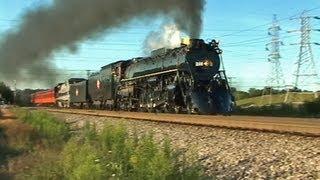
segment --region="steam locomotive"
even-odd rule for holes
[[[190,113],[205,114],[227,114],[233,112],[234,102],[234,98],[231,93],[227,78],[224,70],[220,70],[220,56],[222,52],[214,39],[208,43],[201,39],[187,39],[182,42],[180,47],[169,49],[163,48],[153,51],[149,57],[142,57],[118,61],[102,67],[100,71],[90,75],[88,79],[73,78],[63,83],[59,84],[52,90],[54,98],[52,103],[59,107],[78,107],[97,108],[115,110],[158,112]],[[32,97],[34,103],[37,96],[35,93]]]

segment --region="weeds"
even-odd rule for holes
[[[38,148],[37,151],[30,152],[25,156],[21,157],[17,162],[24,162],[23,167],[16,165],[17,169],[15,178],[20,179],[75,179],[79,180],[120,179],[129,179],[138,180],[150,179],[154,180],[171,179],[204,179],[202,168],[197,160],[191,156],[186,156],[185,152],[173,149],[169,140],[167,139],[160,144],[154,140],[153,134],[150,133],[138,136],[137,133],[129,134],[125,125],[116,125],[107,124],[99,134],[94,125],[87,124],[75,135],[71,136],[67,125],[46,113],[37,111],[32,112],[21,110],[16,110],[16,113],[23,122],[30,125],[36,133],[32,140],[41,144],[45,144],[44,148]]]
[[[61,166],[65,169],[64,173],[67,179],[138,179],[192,179],[199,179],[202,175],[200,166],[195,160],[194,165],[190,165],[185,160],[182,153],[179,152],[172,149],[169,141],[165,140],[162,145],[155,142],[152,134],[148,134],[138,137],[135,135],[129,136],[125,127],[123,126],[106,125],[100,134],[96,134],[88,133],[86,132],[93,132],[93,129],[88,131],[88,126],[86,126],[84,133],[87,135],[82,139],[73,139],[68,142],[62,153],[62,158]]]

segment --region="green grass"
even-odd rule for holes
[[[243,115],[253,115],[272,116],[293,117],[300,117],[319,118],[320,116],[320,98],[318,98],[311,102],[305,102],[301,104],[296,105],[290,104],[280,103],[282,104],[273,104],[266,106],[261,106],[237,107],[235,112],[234,113],[234,114]]]
[[[203,175],[202,168],[196,160],[197,158],[188,158],[193,160],[188,160],[183,152],[171,149],[170,141],[166,140],[161,144],[157,143],[151,134],[147,134],[139,137],[137,135],[129,136],[125,127],[121,125],[117,126],[111,125],[106,125],[101,133],[97,134],[95,130],[92,126],[87,125],[82,131],[82,135],[77,137],[70,139],[56,159],[50,158],[44,158],[42,163],[39,163],[19,177],[23,179],[74,179],[81,180],[124,179],[137,180],[192,179],[203,179],[208,178]]]
[[[65,170],[63,171],[65,179],[131,179],[135,180],[152,179],[199,179],[204,178],[200,165],[197,161],[187,163],[181,153],[172,149],[169,141],[165,140],[162,144],[158,144],[154,139],[152,134],[146,134],[140,137],[136,135],[129,136],[125,127],[123,126],[106,125],[100,134],[95,134],[94,128],[87,126],[83,130],[84,135],[81,139],[75,138],[68,142],[62,153],[61,167]]]
[[[285,101],[286,94],[277,94],[270,96],[271,95],[267,95],[256,97],[238,100],[236,103],[238,104],[236,105],[242,107],[247,106],[263,106],[270,105],[270,103],[273,105],[280,104],[284,103],[289,103],[287,104],[298,102],[296,103],[307,102],[311,102],[315,100],[315,96],[314,93],[303,93],[290,92],[289,94],[286,102]]]
[[[123,125],[117,125],[107,124],[98,134],[95,126],[87,124],[76,134],[70,134],[68,126],[51,115],[45,112],[37,111],[15,110],[16,113],[23,122],[30,125],[35,130],[37,135],[32,140],[33,143],[37,143],[45,146],[33,149],[22,156],[17,158],[16,162],[23,162],[21,167],[12,167],[16,170],[15,175],[15,179],[71,179],[83,180],[116,179],[144,180],[181,179],[208,179],[208,177],[204,176],[203,169],[197,160],[198,158],[195,153],[188,155],[181,150],[172,148],[168,138],[161,142],[155,141],[152,133],[142,134],[138,136],[137,133],[129,134],[127,128]]]

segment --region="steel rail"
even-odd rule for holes
[[[121,111],[92,110],[78,109],[65,109],[43,108],[43,110],[50,112],[76,114],[94,116],[114,118],[122,118],[130,120],[139,120],[156,122],[169,123],[189,125],[199,126],[216,127],[234,129],[247,130],[268,132],[279,133],[308,136],[320,137],[320,119],[316,118],[300,118],[278,117],[250,116],[222,116],[200,115],[176,114],[154,113],[133,112]]]

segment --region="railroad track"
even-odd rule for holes
[[[267,132],[282,133],[286,133],[298,135],[320,137],[320,118],[299,118],[277,117],[248,116],[222,116],[200,115],[174,114],[133,112],[119,111],[92,110],[74,109],[61,109],[45,108],[44,110],[51,112],[75,114],[95,116],[105,117],[120,118],[149,121],[190,125],[201,126],[217,127],[235,129],[250,130]]]

